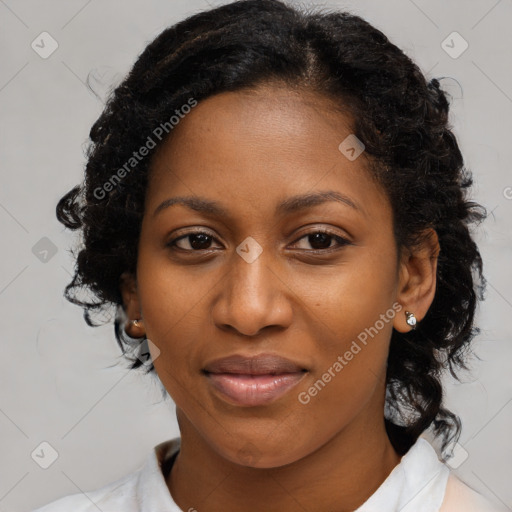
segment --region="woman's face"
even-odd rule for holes
[[[391,206],[385,194],[366,171],[364,153],[354,160],[350,148],[343,153],[338,146],[351,134],[349,118],[334,112],[326,99],[310,94],[296,95],[285,88],[219,94],[201,102],[173,129],[172,136],[159,150],[152,163],[138,254],[136,306],[142,315],[146,336],[160,351],[153,350],[155,370],[177,406],[180,428],[192,429],[220,455],[233,462],[258,467],[274,467],[297,461],[323,446],[343,430],[383,421],[386,361],[393,324],[406,331],[404,310],[398,303],[401,274],[393,235]],[[190,197],[191,205],[179,202],[161,208],[162,203],[178,197]],[[216,364],[216,360],[233,355],[241,358]]]

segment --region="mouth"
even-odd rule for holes
[[[266,405],[276,401],[287,393],[303,379],[308,370],[289,360],[278,356],[267,354],[263,354],[253,357],[247,357],[236,355],[214,361],[206,366],[202,371],[214,391],[222,399],[233,405],[250,407]]]

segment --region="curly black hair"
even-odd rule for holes
[[[435,297],[427,314],[416,329],[404,334],[393,330],[387,366],[387,409],[386,428],[396,451],[403,454],[428,427],[443,441],[442,450],[460,435],[460,419],[443,406],[442,372],[448,368],[455,378],[457,369],[465,369],[470,341],[480,330],[473,326],[476,307],[485,290],[481,256],[470,232],[471,223],[479,223],[488,215],[484,207],[466,198],[473,181],[466,167],[448,119],[449,103],[436,78],[427,81],[417,65],[377,29],[355,14],[292,6],[278,0],[240,0],[191,16],[164,31],[146,47],[123,82],[111,94],[104,110],[91,129],[84,183],[73,188],[60,200],[56,208],[58,220],[71,230],[83,229],[83,240],[76,261],[74,278],[63,293],[68,300],[83,307],[86,323],[95,326],[90,315],[115,306],[115,337],[132,369],[143,367],[152,373],[154,366],[144,366],[139,357],[129,358],[126,348],[132,340],[123,329],[125,318],[119,280],[124,271],[136,274],[137,250],[151,158],[140,159],[130,170],[125,166],[158,126],[169,126],[169,118],[192,100],[198,102],[217,93],[278,83],[299,91],[309,90],[332,100],[351,114],[353,132],[364,144],[372,176],[385,189],[392,205],[394,233],[398,249],[420,243],[430,227],[437,232],[440,247]],[[94,293],[94,301],[80,300],[76,293],[80,288]],[[123,178],[112,182],[113,175]]]

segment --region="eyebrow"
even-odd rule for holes
[[[275,215],[282,215],[294,213],[301,210],[309,208],[328,202],[338,202],[358,211],[363,212],[362,208],[349,197],[339,192],[330,190],[293,196],[288,198],[276,206]],[[195,196],[178,196],[164,200],[153,212],[153,217],[157,216],[162,211],[176,204],[180,204],[200,213],[212,215],[226,218],[230,216],[229,212],[218,202]]]

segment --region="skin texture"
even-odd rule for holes
[[[392,226],[392,210],[385,192],[370,176],[364,154],[350,162],[337,148],[351,132],[349,115],[334,111],[328,100],[309,92],[298,93],[276,86],[247,91],[222,93],[204,100],[173,129],[172,137],[161,146],[152,164],[138,253],[137,279],[125,273],[120,285],[129,319],[143,318],[140,327],[125,327],[132,336],[146,335],[161,351],[154,361],[156,371],[176,404],[183,445],[167,481],[172,496],[183,510],[215,511],[354,510],[368,499],[400,461],[387,436],[384,423],[385,369],[392,329],[408,332],[404,311],[412,311],[421,322],[434,298],[438,243],[434,230],[429,241],[412,251],[397,252]],[[201,369],[212,360],[233,354],[254,355],[262,353],[279,354],[309,370],[297,386],[270,405],[243,408],[229,403],[213,391]],[[298,394],[309,389],[348,350],[356,337],[396,304],[402,308],[307,405],[298,401]],[[332,201],[276,216],[276,205],[293,195],[330,190],[347,195],[359,208]],[[186,194],[220,202],[230,215],[225,218],[193,211],[179,204],[152,215],[161,201]],[[250,264],[235,249],[249,236],[262,247],[262,253]],[[172,247],[165,244],[196,229],[214,237],[192,255],[194,238],[182,238]],[[321,242],[307,236],[324,229],[351,242],[340,247],[335,237]]]

